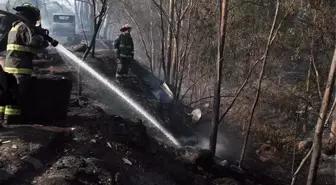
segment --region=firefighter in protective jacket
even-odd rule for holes
[[[18,84],[19,90],[19,100],[14,104],[5,106],[4,117],[7,124],[18,124],[22,123],[23,119],[24,111],[29,106],[25,103],[28,98],[28,90],[33,70],[33,66],[32,62],[35,53],[40,50],[46,48],[50,44],[45,40],[43,35],[38,34],[38,28],[35,26],[38,20],[40,20],[40,13],[39,9],[28,3],[24,3],[24,4],[13,9],[18,12],[16,14],[24,18],[30,22],[25,22],[18,21],[14,22],[8,36],[7,51],[6,59],[5,64],[5,71],[15,76]],[[22,115],[21,110],[23,110],[23,114]]]
[[[116,54],[117,58],[118,67],[117,69],[116,78],[123,77],[127,75],[129,70],[129,66],[132,61],[133,61],[134,57],[134,45],[133,40],[130,34],[131,30],[132,29],[130,25],[127,24],[121,27],[120,31],[122,32],[117,38],[114,43],[114,50]]]

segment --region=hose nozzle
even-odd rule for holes
[[[41,28],[42,27],[36,27],[38,28],[37,31],[39,34],[43,35],[44,38],[54,47],[56,47],[59,43],[58,41],[53,39],[53,38],[49,36],[49,30]]]
[[[51,42],[50,40],[50,44],[54,47],[55,47],[60,43],[56,40],[52,40]]]

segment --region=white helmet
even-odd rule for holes
[[[126,24],[122,26],[120,30],[120,31],[124,32],[123,31],[129,30],[127,29],[132,29],[132,27],[128,24]]]

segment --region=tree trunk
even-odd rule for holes
[[[89,32],[92,31],[91,26],[91,16],[92,18],[91,13],[91,6],[89,4],[85,3],[85,8],[86,8],[85,10],[87,11],[84,11],[86,19],[84,19],[86,22],[87,28]]]
[[[173,41],[172,58],[171,67],[170,82],[172,86],[173,86],[175,99],[177,99],[176,95],[178,94],[177,89],[177,79],[178,81],[177,75],[178,71],[177,67],[179,60],[179,34],[181,21],[179,16],[180,12],[177,11],[181,10],[178,8],[178,3],[179,2],[175,1],[174,8],[174,16],[175,20],[171,22],[171,26],[172,24],[174,29],[173,36]]]
[[[305,135],[307,133],[308,119],[309,114],[308,112],[308,108],[309,104],[310,103],[306,102],[304,113],[304,118],[305,120],[302,125],[302,131]],[[312,58],[310,61],[307,77],[306,82],[306,99],[309,100],[310,94],[309,96],[310,84],[311,71],[312,63]]]
[[[80,22],[79,16],[80,18],[79,9],[79,2],[76,0],[74,2],[75,9],[76,21],[76,25],[78,25]],[[79,26],[75,26],[77,27]]]
[[[150,33],[151,49],[151,63],[150,68],[152,72],[155,71],[155,51],[154,36],[153,19],[153,11],[151,6],[151,2],[149,0],[148,3],[150,14]]]
[[[95,43],[96,37],[98,33],[99,28],[101,25],[103,20],[102,17],[99,17],[98,20],[96,27],[95,25],[95,30],[92,37],[90,44],[84,54],[82,60],[85,60],[86,56],[87,56],[91,49],[93,49]],[[94,51],[91,52],[94,53]]]
[[[216,69],[216,77],[213,103],[213,107],[212,126],[212,130],[210,134],[210,141],[209,146],[210,150],[214,153],[212,154],[215,155],[216,149],[217,137],[219,120],[220,98],[221,89],[222,73],[223,57],[225,40],[226,26],[228,11],[227,12],[228,6],[228,1],[230,0],[222,0],[220,7],[220,13],[221,11],[220,20],[220,26],[218,42],[217,60]]]
[[[331,127],[330,140],[331,142],[336,143],[336,108],[333,112],[332,123]]]
[[[336,45],[335,48],[334,53],[330,69],[328,79],[326,87],[323,98],[322,105],[320,110],[320,114],[318,118],[317,123],[315,127],[314,141],[313,146],[313,151],[307,181],[307,185],[314,185],[316,181],[317,172],[319,164],[320,156],[321,156],[322,140],[323,129],[325,120],[327,116],[328,108],[330,101],[333,86],[335,81],[336,63]]]
[[[167,77],[165,58],[165,33],[164,26],[163,15],[163,11],[162,0],[160,0],[160,14],[161,30],[161,64],[164,76],[164,78],[168,84]],[[158,69],[161,71],[161,68]]]
[[[108,39],[107,35],[108,35],[109,22],[110,18],[110,14],[107,14],[105,20],[104,19],[103,30],[103,37],[104,39]]]
[[[267,59],[269,51],[269,50],[272,40],[273,35],[277,35],[275,34],[277,33],[274,34],[274,30],[276,22],[277,22],[279,9],[280,4],[279,0],[277,0],[276,8],[272,26],[269,36],[267,44],[265,50],[264,54],[262,67],[261,71],[259,75],[258,84],[258,88],[254,102],[252,106],[251,111],[249,118],[248,128],[247,129],[241,154],[239,162],[239,168],[242,168],[242,164],[244,160],[245,153],[249,137],[251,127],[254,115],[255,110],[259,100],[261,89],[262,82],[266,66]]]
[[[103,19],[106,13],[107,7],[106,9],[107,4],[107,0],[103,0],[102,2],[102,6],[98,16],[95,20],[94,18],[95,28],[93,35],[91,39],[91,41],[82,58],[82,60],[85,60],[91,49],[93,49],[92,54],[93,57],[94,55],[94,48],[96,37],[98,33],[100,27],[103,21]],[[78,98],[80,98],[81,94],[82,94],[81,81],[81,73],[80,68],[79,66],[78,73],[78,82],[79,86],[78,91]],[[92,2],[95,3],[95,1]],[[96,8],[92,9],[95,10],[95,9]],[[98,18],[98,22],[97,20]],[[77,100],[79,101],[79,99]]]
[[[89,20],[90,22],[93,26],[93,33],[90,45],[91,45],[92,49],[91,50],[91,56],[94,57],[95,53],[96,39],[97,35],[99,38],[99,33],[101,25],[103,21],[103,15],[100,15],[101,16],[97,17],[97,12],[99,15],[98,9],[99,4],[95,1],[97,0],[90,0],[92,1],[91,12],[91,19]]]
[[[167,42],[167,55],[166,53],[167,58],[166,60],[167,64],[166,67],[167,71],[166,78],[167,83],[171,84],[171,80],[170,77],[171,71],[172,55],[173,37],[173,23],[175,19],[174,16],[174,7],[175,2],[174,0],[170,0],[169,7],[169,20],[168,25]]]

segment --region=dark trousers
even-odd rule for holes
[[[171,103],[161,103],[160,101],[158,108],[159,115],[162,120],[163,120],[167,119],[165,118],[172,119],[174,105]]]
[[[4,72],[0,80],[4,80],[6,82],[2,82],[7,84],[6,89],[3,89],[4,92],[2,92],[0,111],[0,120],[3,120],[6,107],[6,105],[19,105],[19,96],[20,98],[18,83],[17,85],[17,80],[15,76],[11,74],[7,73]],[[8,113],[8,110],[7,111]]]
[[[31,81],[31,76],[29,75],[16,75],[15,73],[15,75],[18,85],[19,96],[16,102],[10,105],[6,105],[5,107],[0,107],[0,109],[2,109],[4,113],[4,118],[6,122],[6,124],[21,124],[24,120],[24,110],[26,110],[29,108],[26,102],[27,102],[29,94],[29,88]]]
[[[122,57],[118,59],[117,62],[117,74],[120,75],[124,75],[128,74],[129,68],[132,61],[132,59],[128,58],[124,58]]]

